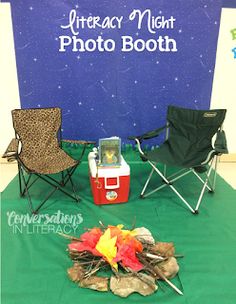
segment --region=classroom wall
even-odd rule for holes
[[[11,110],[20,107],[20,100],[19,95],[17,74],[16,65],[14,44],[12,23],[11,12],[9,3],[0,3],[0,154],[4,153],[8,144],[10,140],[14,135],[11,119]]]
[[[222,11],[220,28],[217,51],[216,63],[213,86],[211,102],[211,108],[227,108],[227,114],[226,119],[224,125],[224,129],[226,133],[227,137],[229,152],[232,153],[236,153],[236,134],[235,136],[236,125],[235,121],[236,117],[236,109],[235,105],[236,99],[236,91],[235,87],[236,79],[236,8],[223,8]]]

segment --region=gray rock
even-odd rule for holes
[[[108,291],[108,278],[104,277],[92,276],[91,277],[84,279],[79,282],[79,286],[85,288],[87,288],[99,291]]]
[[[110,280],[110,288],[113,293],[121,297],[127,297],[131,294],[135,292],[136,292],[144,296],[150,295],[154,293],[158,288],[156,284],[155,283],[155,279],[152,277],[145,274],[138,274],[138,276],[134,275],[125,275],[119,278],[112,276]]]
[[[162,270],[163,274],[167,279],[171,279],[175,277],[179,270],[179,266],[175,257],[171,257],[164,261],[158,264],[158,267]]]
[[[154,245],[155,243],[155,241],[151,233],[147,228],[143,227],[138,227],[140,228],[136,228],[133,230],[137,233],[135,237],[142,243],[145,244]]]

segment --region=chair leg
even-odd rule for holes
[[[28,189],[35,183],[37,179],[32,182],[31,183],[30,182],[32,176],[32,174],[28,174],[28,179],[24,178],[24,182],[23,184],[27,186],[28,187],[23,186],[25,187],[22,186],[22,182],[24,176],[24,172],[26,172],[24,168],[18,160],[18,175],[20,195],[21,197],[25,196],[26,190],[27,187]],[[30,185],[28,184],[30,183]]]
[[[143,194],[143,198],[145,198],[154,193],[162,189],[167,186],[171,186],[169,185],[171,184],[177,180],[190,173],[192,171],[190,170],[189,170],[174,178],[173,177],[177,174],[184,171],[185,170],[187,169],[180,170],[176,173],[171,175],[171,176],[165,178],[170,182],[168,184],[167,182],[163,180],[164,182],[164,184],[160,185],[160,186],[144,195]],[[171,180],[168,178],[172,177],[172,179]],[[154,168],[153,169],[154,171]]]
[[[206,179],[203,186],[199,197],[197,203],[195,210],[195,213],[198,213],[198,210],[200,206],[203,196],[205,190],[207,186],[207,184],[209,180],[211,173],[211,172],[213,168],[213,161],[212,159],[210,166],[208,170]]]
[[[69,180],[69,177],[72,176],[78,165],[72,168],[67,170],[67,173],[64,177],[64,185],[66,185]]]
[[[64,172],[61,172],[61,179],[62,177],[60,184],[62,186],[66,185],[65,184],[64,177]]]
[[[148,177],[148,179],[147,179],[145,184],[141,192],[140,197],[140,198],[144,198],[144,194],[147,187],[154,172],[154,168],[153,167]]]
[[[72,178],[71,175],[69,171],[67,171],[69,178],[69,180],[71,184],[74,194],[74,195],[76,199],[78,203],[81,199],[77,193],[76,192],[73,181],[72,182]]]
[[[215,157],[215,165],[213,179],[213,183],[212,187],[213,193],[215,191],[216,183],[217,173],[217,169],[219,160],[219,156],[217,154]]]
[[[29,173],[28,174],[28,179],[26,176],[25,178],[24,169],[18,162],[18,173],[19,185],[20,195],[23,196],[26,194],[29,206],[29,208],[32,214],[37,214],[40,209],[52,195],[57,189],[74,200],[78,202],[79,202],[80,198],[76,193],[74,185],[71,176],[73,174],[74,170],[68,170],[67,175],[63,175],[64,181],[62,186],[60,182],[59,182],[48,176],[47,175],[48,179],[43,176],[39,174],[33,173],[36,177],[36,179],[35,179],[30,183],[31,178],[33,174]],[[53,188],[42,202],[34,209],[33,206],[31,196],[29,192],[29,188],[35,183],[38,178],[40,178],[52,186]],[[65,184],[65,178],[67,178],[67,182],[70,181],[74,194],[74,196],[69,193],[64,189],[62,188]]]
[[[193,169],[192,171],[197,178],[202,182],[203,185],[205,182],[199,175],[200,174],[197,174]],[[212,191],[212,187],[209,187],[207,183],[206,188],[211,192]],[[209,183],[209,180],[208,181]]]
[[[190,206],[190,205],[183,197],[175,188],[170,182],[161,172],[152,162],[148,161],[153,168],[166,183],[172,190],[172,191],[176,193],[177,195],[184,203],[190,210],[193,213],[195,213],[194,209]],[[186,174],[189,173],[188,171]]]
[[[184,169],[181,169],[174,173],[168,176],[165,177],[171,182],[174,182],[175,181],[187,173],[185,172],[183,174],[179,175],[181,172],[185,171],[186,171],[186,168],[182,168]],[[174,177],[177,175],[177,176],[175,179]],[[189,169],[187,172],[189,173]]]
[[[22,187],[22,183],[21,178],[22,180],[21,173],[22,175],[21,171],[21,168],[19,162],[18,163],[18,174],[19,188],[20,196],[23,196]]]
[[[158,191],[167,186],[169,185],[166,183],[165,183],[161,185],[160,186],[153,190],[148,192],[147,194],[143,195],[142,199],[143,198],[145,198]]]
[[[195,211],[190,205],[183,197],[175,188],[173,185],[170,185],[170,187],[177,195],[183,202],[190,210],[194,215]]]
[[[26,193],[29,205],[29,207],[32,214],[34,211],[32,203],[31,197],[29,193],[28,186],[28,184],[29,178],[27,182],[23,173],[23,170],[20,166],[20,170],[19,172],[21,176],[20,179],[22,178],[22,180],[24,184],[24,189],[22,193],[22,188],[21,188],[22,186],[20,186],[21,190],[20,191],[22,196],[25,192]],[[21,185],[21,181],[20,184]]]
[[[32,182],[29,186],[29,183],[31,179],[32,175],[30,173],[27,180],[25,179],[28,191],[31,186],[32,184]],[[24,190],[22,192],[22,196],[24,196],[26,191],[26,187],[24,187]],[[22,174],[23,176],[23,173]]]
[[[141,197],[144,198],[163,188],[167,186],[169,186],[171,189],[182,201],[189,209],[193,214],[198,214],[198,210],[200,206],[203,197],[204,191],[205,193],[206,187],[210,192],[214,191],[215,187],[216,176],[217,168],[217,164],[218,160],[214,158],[213,158],[210,163],[209,168],[206,174],[206,178],[205,180],[200,177],[193,169],[191,169],[183,173],[182,173],[176,177],[173,177],[178,173],[182,172],[184,170],[180,170],[176,173],[168,177],[164,176],[166,175],[160,171],[151,161],[148,161],[152,168],[147,180],[141,193]],[[194,210],[188,202],[177,190],[172,184],[174,182],[191,172],[194,173],[197,178],[202,182],[203,186],[200,193],[195,209]],[[149,183],[154,171],[162,178],[165,183],[153,190],[144,195],[146,188]],[[213,185],[211,188],[210,181],[210,177],[212,172],[214,160],[215,162],[215,169],[214,176]],[[172,177],[172,179],[169,178]]]
[[[64,189],[59,186],[55,186],[55,184],[54,184],[43,176],[38,174],[34,174],[36,175],[43,180],[49,184],[53,187],[54,187],[58,188],[56,189],[60,191],[71,198],[77,201],[77,198],[76,198],[69,193]]]

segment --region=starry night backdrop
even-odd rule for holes
[[[5,2],[11,2],[19,86],[21,103],[22,108],[52,107],[57,106],[61,107],[63,111],[63,138],[95,140],[103,137],[120,136],[124,142],[129,135],[137,135],[161,126],[165,122],[166,108],[170,104],[197,109],[209,109],[213,77],[222,1],[218,0],[83,0],[76,1],[50,0],[39,1],[27,0],[13,0]],[[73,52],[71,46],[67,48],[65,52],[59,52],[60,45],[59,36],[64,35],[72,36],[70,29],[62,29],[61,25],[67,26],[69,13],[74,8],[78,16],[98,16],[102,19],[108,16],[123,16],[121,29],[102,29],[98,27],[91,29],[87,28],[79,29],[78,37],[84,40],[89,39],[96,39],[99,35],[104,39],[112,39],[117,43],[114,52]],[[122,35],[128,35],[136,39],[148,40],[167,35],[176,40],[178,52],[143,51],[121,52],[121,39]],[[167,20],[171,15],[176,19],[173,29],[157,29],[155,34],[149,32],[144,24],[139,30],[136,22],[129,20],[129,15],[135,9],[150,9],[153,16],[164,16]]]

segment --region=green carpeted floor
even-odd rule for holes
[[[13,226],[13,212],[18,215],[29,213],[26,199],[19,198],[17,177],[13,180],[2,194],[1,199],[2,292],[2,304],[27,304],[102,303],[145,303],[228,304],[236,304],[236,193],[220,176],[217,180],[217,192],[213,195],[206,193],[198,216],[192,215],[172,192],[166,188],[144,200],[139,200],[139,193],[149,170],[148,166],[138,161],[134,151],[124,155],[131,167],[131,188],[129,202],[124,204],[96,206],[93,202],[91,194],[88,176],[88,165],[85,161],[78,169],[75,176],[78,192],[82,198],[81,204],[77,205],[67,197],[57,193],[49,200],[40,214],[56,214],[59,210],[66,215],[81,215],[83,222],[77,226],[75,232],[69,230],[72,226],[64,224],[49,224],[43,226],[42,221],[38,224],[29,224],[23,227],[19,220]],[[179,278],[175,278],[174,283],[184,292],[184,296],[180,296],[163,283],[162,288],[152,296],[145,297],[135,294],[126,299],[119,298],[111,293],[101,293],[86,289],[79,288],[68,279],[66,272],[71,263],[66,251],[68,241],[54,232],[62,230],[78,235],[82,233],[86,227],[95,227],[100,219],[104,224],[125,224],[128,229],[136,217],[136,227],[144,226],[151,230],[155,238],[162,241],[171,241],[175,243],[177,253],[184,254],[184,258],[179,259],[180,269]],[[196,178],[188,176],[182,182],[178,182],[178,189],[186,192],[186,198],[191,200],[199,191],[199,184]],[[47,186],[40,184],[34,187],[34,197],[39,197],[47,191]]]

